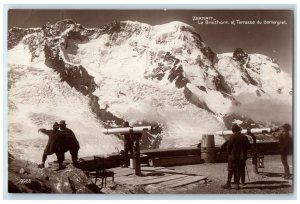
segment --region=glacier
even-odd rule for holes
[[[200,141],[203,134],[212,134],[216,131],[227,129],[223,118],[238,108],[234,107],[240,103],[240,95],[250,95],[252,100],[279,98],[291,108],[292,94],[292,78],[280,68],[274,59],[260,54],[243,53],[237,57],[232,53],[216,54],[209,48],[191,26],[181,22],[175,22],[154,26],[139,22],[127,21],[116,22],[97,28],[87,28],[70,20],[62,20],[53,25],[47,24],[39,29],[16,28],[9,30],[8,70],[9,130],[9,150],[24,159],[39,161],[47,139],[36,131],[40,127],[51,128],[54,121],[66,120],[68,127],[74,131],[81,145],[79,156],[88,156],[103,153],[110,153],[122,148],[122,140],[112,135],[103,135],[101,131],[108,123],[112,126],[120,126],[122,121],[127,120],[133,125],[144,124],[159,124],[161,132],[153,136],[162,138],[158,148],[184,147],[196,144]],[[224,139],[216,135],[216,144],[222,144]]]

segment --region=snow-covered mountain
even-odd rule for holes
[[[9,140],[12,145],[18,145],[25,151],[23,146],[42,150],[44,143],[43,136],[37,133],[39,127],[51,127],[53,121],[66,120],[70,128],[74,130],[82,145],[81,156],[102,152],[111,152],[123,145],[117,137],[102,135],[100,131],[108,121],[113,126],[118,126],[126,119],[132,124],[159,124],[162,130],[156,135],[149,135],[145,144],[148,148],[159,147],[187,146],[198,143],[202,134],[211,133],[225,128],[224,117],[231,113],[232,107],[238,104],[237,97],[241,94],[249,94],[258,98],[276,96],[291,100],[292,81],[289,75],[281,70],[275,60],[261,54],[248,54],[239,48],[232,53],[216,54],[206,45],[193,27],[181,22],[171,22],[167,24],[154,26],[133,21],[116,22],[97,28],[87,28],[70,20],[62,20],[53,25],[47,24],[41,28],[30,29],[16,28],[10,29],[8,34],[9,106]],[[216,143],[222,143],[222,138],[216,138]]]

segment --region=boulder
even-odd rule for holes
[[[52,167],[40,169],[36,163],[35,163],[18,159],[13,159],[15,160],[10,161],[8,169],[8,192],[11,193],[101,193],[101,189],[92,182],[82,170],[78,169],[71,164],[69,164],[62,170],[56,170]]]

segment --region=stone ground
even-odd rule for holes
[[[224,163],[199,165],[193,165],[176,167],[176,169],[185,171],[189,173],[200,172],[207,175],[210,182],[198,186],[190,191],[184,193],[214,194],[268,194],[288,194],[293,192],[293,180],[286,180],[282,178],[284,170],[280,160],[280,155],[267,155],[264,159],[264,168],[259,168],[259,175],[254,174],[252,170],[252,164],[250,158],[247,162],[247,166],[249,179],[246,172],[246,186],[241,186],[241,190],[229,189],[222,189],[221,186],[226,183],[227,173],[227,164]],[[290,156],[288,160],[291,172],[292,172],[292,157]]]
[[[282,176],[284,171],[280,159],[280,155],[266,155],[264,159],[265,168],[259,168],[259,175],[253,174],[251,160],[247,160],[248,177],[246,172],[246,186],[241,186],[241,190],[229,189],[222,189],[221,185],[225,184],[227,175],[227,163],[202,164],[178,166],[168,168],[178,172],[184,172],[187,174],[194,174],[207,176],[208,180],[203,180],[187,185],[173,188],[167,187],[158,183],[143,185],[132,185],[132,183],[111,183],[110,178],[106,187],[102,188],[102,193],[115,194],[191,194],[289,194],[293,193],[293,180],[285,180]],[[292,171],[292,157],[289,157],[288,160]],[[138,183],[139,177],[136,177]]]

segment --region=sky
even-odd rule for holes
[[[8,15],[8,28],[15,26],[24,28],[31,27],[40,27],[48,22],[54,23],[65,18],[72,19],[86,27],[98,27],[114,21],[123,21],[128,20],[137,21],[153,25],[158,25],[174,21],[179,21],[184,22],[194,27],[208,46],[216,53],[220,53],[233,52],[235,48],[241,48],[248,53],[260,53],[276,59],[281,69],[292,75],[293,47],[293,15],[292,11],[286,10],[9,10]],[[217,25],[207,24],[201,20],[195,20],[195,17],[208,17],[220,21],[234,21],[236,25],[228,24],[230,25],[218,24]],[[264,21],[284,21],[286,23],[278,26],[264,24]],[[255,21],[255,25],[249,25],[237,24],[236,20],[245,21]],[[263,24],[257,24],[258,19]]]

